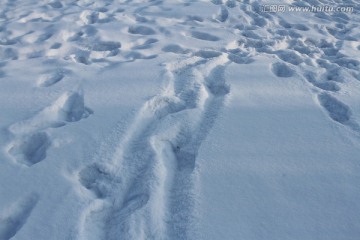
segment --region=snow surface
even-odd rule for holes
[[[360,237],[360,2],[356,0],[337,1],[331,0],[275,1],[286,6],[352,6],[353,13],[325,12],[261,12],[262,6],[274,2],[247,0],[147,0],[0,0],[0,240],[36,240],[195,239],[217,239],[356,240]]]

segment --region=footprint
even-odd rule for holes
[[[211,50],[201,50],[197,51],[194,55],[202,58],[208,59],[218,57],[223,53],[217,51]]]
[[[109,11],[109,9],[105,7],[99,7],[95,9],[97,10],[96,11],[104,13]]]
[[[236,6],[236,1],[234,0],[229,0],[226,2],[226,6],[230,8],[235,8]]]
[[[303,60],[301,56],[295,52],[290,50],[277,50],[275,54],[282,60],[289,63],[294,65],[298,65],[303,62]]]
[[[59,1],[52,1],[54,2],[50,2],[49,5],[53,8],[58,9],[63,7],[62,3]]]
[[[265,18],[258,16],[253,16],[253,20],[251,24],[254,25],[258,26],[259,27],[265,27],[267,24],[267,20]]]
[[[293,30],[289,30],[289,35],[292,39],[293,38],[301,39],[303,36],[297,32]]]
[[[328,57],[334,57],[339,56],[339,53],[340,49],[332,48],[323,48],[322,50],[325,56]]]
[[[0,240],[8,240],[13,238],[17,233],[26,223],[37,203],[39,199],[39,195],[33,193],[28,196],[23,198],[16,202],[11,206],[7,209],[4,212],[0,217]]]
[[[90,55],[90,51],[86,50],[79,49],[75,49],[73,53],[66,57],[65,56],[65,60],[71,59],[70,60],[74,61],[72,62],[80,63],[86,65],[92,64],[91,63],[90,59],[89,61]]]
[[[225,6],[221,6],[221,8],[216,19],[221,22],[225,22],[228,18],[229,17],[229,13],[226,7]]]
[[[204,20],[202,17],[194,15],[190,15],[186,17],[188,18],[187,19],[190,21],[203,22]]]
[[[223,96],[229,93],[230,91],[230,87],[225,81],[225,67],[221,65],[217,65],[210,73],[209,76],[205,78],[205,84],[210,93],[214,95],[215,96]]]
[[[99,18],[99,13],[97,12],[93,12],[89,10],[87,10],[83,11],[80,15],[80,19],[85,25],[89,24],[93,24],[96,23]]]
[[[9,39],[4,38],[0,39],[0,45],[6,45],[4,46],[9,45],[13,45],[17,43],[17,39]],[[1,29],[0,31],[1,33]]]
[[[89,116],[92,112],[89,108],[85,107],[84,102],[84,98],[83,93],[79,92],[70,92],[65,93],[58,98],[53,104],[45,108],[34,116],[28,119],[14,124],[9,127],[9,129],[13,134],[18,135],[25,135],[33,133],[49,128],[59,127],[64,125],[68,122],[73,122],[78,121]]]
[[[173,150],[177,160],[177,166],[178,170],[186,170],[193,171],[194,167],[195,169],[196,158],[196,154],[182,150],[182,148],[181,147],[177,147],[174,149]]]
[[[336,92],[340,90],[340,87],[333,81],[320,81],[316,78],[318,78],[316,74],[312,72],[308,72],[304,74],[304,76],[308,82],[309,82],[314,86],[323,90],[328,91]]]
[[[142,53],[135,51],[131,51],[129,52],[123,56],[130,61],[134,61],[138,59],[152,59],[157,57],[156,53],[155,55],[151,55],[147,56],[142,54]]]
[[[79,41],[80,39],[84,34],[83,32],[78,32],[71,35],[72,36],[67,37],[66,41],[68,42]]]
[[[301,31],[309,31],[310,30],[309,27],[305,26],[307,25],[301,24],[295,24],[294,23],[293,28]]]
[[[295,70],[287,64],[278,62],[277,63],[273,63],[271,66],[271,69],[272,73],[278,77],[291,77],[295,74]]]
[[[39,58],[44,56],[44,51],[40,50],[41,51],[35,51],[30,53],[25,56],[29,59]]]
[[[185,109],[186,105],[184,101],[175,96],[156,96],[146,102],[145,109],[151,114],[155,116],[159,119],[160,119],[170,114],[178,112]]]
[[[160,40],[158,40],[154,38],[149,38],[151,39],[147,39],[143,44],[136,46],[135,46],[131,49],[138,50],[143,49],[147,49],[152,48],[154,43],[158,42]]]
[[[341,89],[335,82],[329,81],[327,82],[314,82],[313,85],[323,90],[328,91],[336,92],[340,90]]]
[[[72,122],[79,121],[80,119],[88,117],[89,115],[92,111],[84,106],[84,97],[82,92],[65,92],[50,108],[46,109],[49,113],[52,112],[56,114],[59,120],[63,120],[68,122]]]
[[[246,30],[244,31],[240,34],[246,38],[250,38],[259,40],[263,38],[252,31],[250,30]]]
[[[343,82],[344,80],[343,75],[340,73],[342,72],[340,68],[331,68],[327,70],[323,77],[324,80],[326,81],[330,81]]]
[[[39,87],[47,87],[51,86],[60,81],[64,78],[65,74],[63,73],[66,72],[62,69],[58,69],[53,72],[48,74],[44,74],[39,78],[38,83],[37,83]]]
[[[13,142],[8,152],[13,155],[18,163],[30,166],[40,162],[46,158],[46,152],[48,148],[49,148],[51,144],[50,140],[48,136],[45,132],[37,132],[29,136],[23,137]]]
[[[82,186],[91,191],[99,198],[104,198],[108,196],[111,191],[111,186],[113,185],[110,183],[115,183],[115,180],[111,175],[108,169],[104,166],[95,163],[93,164],[88,166],[80,171],[78,177],[79,175],[79,180],[82,185]]]
[[[183,48],[183,47],[177,44],[169,44],[165,46],[162,49],[163,52],[170,52],[178,54],[184,54],[189,52],[190,51]]]
[[[60,43],[55,43],[49,48],[52,49],[58,49],[63,45]]]
[[[152,28],[145,26],[131,26],[130,28],[129,26],[128,32],[132,34],[147,35],[152,35],[156,33]]]
[[[18,58],[18,53],[15,49],[11,48],[4,48],[6,49],[0,48],[0,59],[5,60],[17,60]]]
[[[327,111],[331,119],[342,124],[346,124],[349,121],[352,114],[350,108],[346,105],[332,96],[327,93],[322,93],[318,95],[318,98],[319,102],[323,108]]]
[[[140,194],[133,196],[125,201],[120,211],[114,212],[113,211],[112,220],[116,219],[117,224],[120,224],[136,211],[146,205],[149,200],[149,195],[144,193],[145,194]]]
[[[337,59],[333,62],[340,66],[346,68],[355,70],[359,70],[360,62],[360,61],[354,59],[346,58],[348,57],[344,57]]]
[[[51,33],[44,33],[42,34],[41,34],[35,42],[36,43],[42,43],[44,42],[53,36],[53,34]]]
[[[284,20],[282,19],[279,20],[279,26],[280,24],[283,28],[287,29],[291,29],[292,27],[292,25]]]
[[[211,34],[198,31],[192,31],[191,34],[192,37],[198,39],[208,41],[219,41],[220,39],[220,38],[216,36]]]
[[[250,57],[246,55],[245,56],[237,54],[229,53],[228,55],[228,59],[234,63],[239,64],[249,64],[255,61]]]
[[[108,41],[98,41],[93,43],[88,46],[92,51],[111,51],[116,50],[122,47],[120,42]]]
[[[223,2],[222,0],[211,0],[212,3],[216,5],[220,5],[224,3]]]
[[[88,26],[84,26],[82,31],[85,35],[86,37],[90,37],[94,36],[98,33],[98,29],[95,27],[91,25],[86,25]]]

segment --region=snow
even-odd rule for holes
[[[352,6],[354,12],[261,12],[270,1],[234,0],[192,1],[176,0],[134,1],[92,0],[32,0],[20,1],[0,0],[0,240],[55,239],[101,240],[130,239],[358,239],[360,235],[360,59],[359,6],[355,0],[339,1],[325,0],[320,2],[283,0],[278,3],[287,6]]]

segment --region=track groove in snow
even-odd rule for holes
[[[162,93],[146,102],[140,111],[134,124],[126,135],[124,141],[120,143],[118,149],[111,162],[106,162],[106,168],[111,170],[107,172],[101,170],[97,163],[82,170],[79,174],[79,178],[84,187],[92,191],[104,201],[102,209],[91,213],[86,217],[83,233],[83,239],[91,238],[85,234],[94,222],[101,221],[106,225],[99,238],[114,239],[121,235],[126,239],[149,239],[188,238],[192,235],[193,213],[193,200],[191,196],[193,187],[192,176],[195,165],[197,152],[222,107],[224,98],[229,92],[229,87],[226,82],[224,73],[228,60],[222,55],[208,60],[195,57],[178,62],[172,63],[166,66],[167,71],[165,75],[169,84]],[[181,206],[182,212],[178,211]]]

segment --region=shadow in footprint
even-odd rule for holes
[[[20,229],[24,226],[31,214],[39,199],[39,195],[33,193],[28,196],[21,199],[12,205],[4,214],[0,216],[0,240],[6,240],[10,239],[15,236]]]
[[[118,213],[117,218],[125,220],[125,219],[137,210],[143,207],[149,200],[149,195],[145,193],[143,193],[131,197],[125,200],[125,201],[122,208]]]
[[[190,52],[189,50],[185,49],[181,46],[177,44],[169,44],[165,46],[162,49],[163,52],[170,52],[178,54],[184,54]]]
[[[128,32],[132,34],[145,35],[152,35],[156,33],[152,28],[145,26],[131,26],[130,28],[129,26]]]
[[[229,53],[228,55],[228,59],[234,63],[239,64],[249,64],[253,62],[255,62],[253,61],[255,60],[250,57],[246,55],[244,56],[242,55]]]
[[[220,38],[214,35],[210,35],[212,34],[196,31],[192,31],[191,34],[192,37],[200,40],[209,41],[219,41],[220,39]]]
[[[318,99],[321,105],[328,113],[331,119],[342,124],[347,124],[349,121],[352,114],[350,109],[348,106],[327,93],[322,93],[318,95]]]
[[[221,8],[216,19],[221,22],[225,22],[228,18],[229,17],[229,13],[226,7],[225,6],[221,6]]]
[[[211,50],[201,50],[197,51],[194,55],[202,58],[208,59],[218,57],[223,53],[217,51]]]
[[[93,51],[99,51],[97,52],[106,51],[111,51],[116,50],[122,47],[120,42],[108,41],[97,41],[99,42],[95,42],[90,45],[89,44],[89,49]]]
[[[82,185],[87,189],[91,191],[99,198],[104,198],[108,196],[110,192],[111,188],[111,184],[115,180],[111,175],[108,169],[104,166],[95,163],[93,164],[88,166],[83,169],[79,172],[79,180]]]
[[[45,132],[39,132],[33,134],[29,136],[24,137],[13,142],[9,150],[9,153],[14,156],[17,162],[24,165],[31,166],[35,164],[40,162],[46,158],[46,153],[51,144],[51,142],[48,136]]]
[[[328,91],[336,92],[340,90],[341,88],[333,81],[319,81],[318,78],[316,74],[312,72],[308,72],[304,74],[304,76],[308,82],[312,84],[314,86],[323,90]]]
[[[276,55],[282,60],[286,62],[290,63],[294,65],[298,65],[303,62],[303,60],[301,56],[295,52],[290,50],[278,50],[280,51],[276,51]]]
[[[47,87],[51,86],[60,81],[64,78],[64,70],[58,69],[53,72],[48,74],[44,74],[39,78],[38,82],[38,86],[41,87]]]
[[[54,128],[64,126],[68,122],[75,122],[87,117],[94,112],[84,105],[84,97],[82,92],[66,92],[58,98],[53,104],[45,108],[34,116],[28,119],[13,124],[8,128],[12,133],[18,136],[23,136],[34,133],[44,130],[48,128]]]
[[[293,68],[288,65],[284,63],[282,63],[276,62],[278,63],[274,63],[271,65],[271,69],[272,73],[278,77],[292,77],[294,75],[295,71]]]

